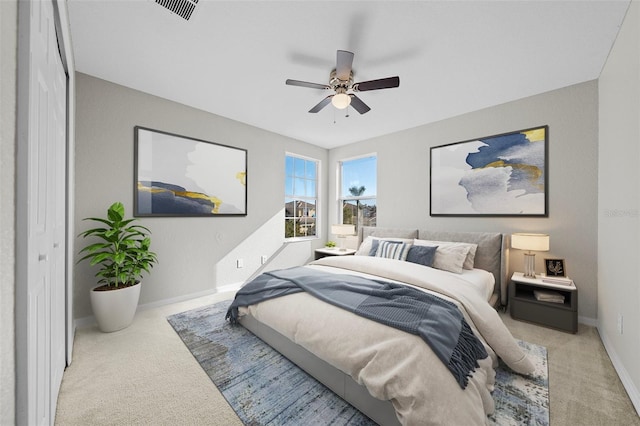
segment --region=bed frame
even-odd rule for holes
[[[270,327],[261,323],[250,315],[244,315],[238,319],[243,326],[326,386],[339,396],[380,425],[400,425],[391,401],[382,401],[371,396],[366,388],[354,381],[351,377],[285,337]],[[417,238],[429,240],[465,242],[478,244],[474,267],[493,272],[496,282],[495,290],[489,302],[494,306],[506,305],[508,280],[507,270],[508,260],[508,247],[505,236],[499,233],[481,233],[434,231],[427,230],[363,227],[359,230],[358,243],[368,236],[407,238]]]

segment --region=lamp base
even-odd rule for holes
[[[344,244],[346,237],[342,235],[338,235],[338,238],[340,242],[339,251],[346,251],[346,249],[344,246]]]
[[[524,276],[530,278],[535,278],[535,254],[530,254],[525,253],[524,256]]]

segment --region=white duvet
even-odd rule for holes
[[[483,425],[494,410],[494,404],[491,394],[494,386],[497,355],[516,372],[527,374],[533,372],[533,365],[517,344],[495,310],[461,276],[408,262],[365,256],[344,256],[340,257],[327,257],[314,262],[306,267],[334,272],[370,275],[408,284],[439,295],[457,304],[474,332],[484,344],[489,356],[479,362],[480,366],[472,375],[465,390],[461,389],[452,374],[421,338],[367,319],[321,301],[304,292],[278,298],[240,309],[240,316],[249,311],[252,316],[347,374],[360,384],[366,386],[371,395],[381,400],[390,400],[402,425]]]

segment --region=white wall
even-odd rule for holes
[[[640,412],[640,233],[640,169],[638,165],[640,161],[640,2],[634,1],[631,5],[615,44],[599,79],[599,170],[598,191],[599,195],[598,214],[598,328],[607,349],[636,408]],[[622,316],[622,334],[618,328],[618,316]]]
[[[134,126],[138,125],[154,129],[241,148],[248,149],[248,213],[246,217],[169,218],[142,218],[141,223],[152,230],[152,249],[158,254],[159,263],[143,281],[140,304],[149,304],[201,294],[244,281],[260,266],[260,255],[272,255],[284,242],[283,208],[284,204],[284,168],[285,152],[291,152],[321,160],[321,176],[325,176],[327,150],[102,80],[80,73],[76,73],[77,106],[75,200],[75,226],[78,233],[91,225],[80,219],[90,216],[103,216],[111,202],[123,201],[128,216],[133,215],[133,184]],[[74,292],[74,318],[91,316],[88,292],[95,285],[94,270],[84,261],[75,267]],[[321,246],[324,240],[318,239],[304,246],[307,251],[305,260],[312,259],[312,248]],[[237,270],[235,261],[241,257],[245,267]],[[321,188],[320,199],[326,199],[326,190]],[[76,239],[76,246],[81,248],[84,243]]]
[[[378,153],[378,226],[425,228],[437,230],[486,231],[507,233],[525,231],[549,233],[551,251],[536,254],[537,271],[542,272],[544,257],[565,258],[569,275],[574,279],[579,291],[579,315],[581,321],[595,325],[597,298],[597,161],[598,147],[597,120],[597,83],[592,81],[455,117],[450,119],[331,150],[329,158],[329,200],[335,199],[335,162],[341,159],[372,152]],[[539,126],[549,125],[549,218],[454,218],[429,216],[429,189],[430,147]],[[523,271],[523,256],[521,251],[511,250],[511,271]],[[334,207],[329,212],[329,221],[336,220],[338,208]]]
[[[17,1],[0,1],[0,343],[0,424],[5,425],[13,424],[15,420],[15,364],[14,351],[15,347],[14,318],[15,279],[14,268],[15,252],[14,248],[15,240],[15,180],[16,100],[17,42]]]

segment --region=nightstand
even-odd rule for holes
[[[515,319],[529,322],[576,334],[578,327],[577,315],[578,297],[577,289],[572,280],[541,276],[534,278],[525,277],[522,272],[516,272],[512,275],[509,287],[509,306],[511,317]],[[535,296],[536,291],[547,291],[563,297],[562,303],[539,300]]]
[[[337,256],[354,255],[357,250],[351,249],[346,249],[342,250],[339,248],[321,248],[315,250],[315,260],[325,257],[330,256]]]

